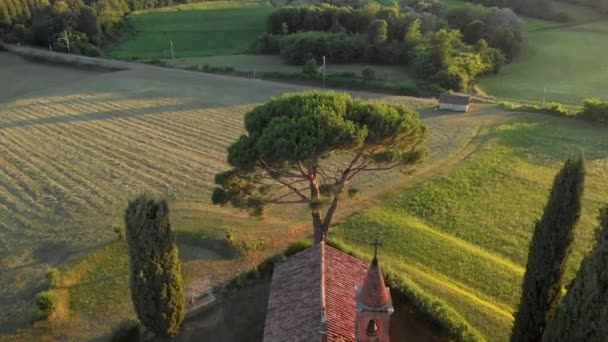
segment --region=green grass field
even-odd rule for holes
[[[608,63],[605,57],[608,53],[608,19],[592,9],[561,2],[554,2],[555,10],[566,12],[572,19],[566,24],[530,18],[523,18],[525,23],[525,41],[521,54],[511,63],[504,67],[498,75],[482,78],[477,84],[487,94],[503,99],[540,103],[545,94],[546,100],[573,105],[578,105],[586,98],[594,97],[608,99]],[[442,0],[450,9],[463,6],[467,3],[462,0]]]
[[[555,3],[556,10],[568,13],[571,17],[570,23],[563,24],[535,19],[525,18],[525,42],[520,56],[507,66],[496,76],[480,79],[479,86],[487,93],[500,98],[538,102],[545,96],[546,100],[574,105],[580,104],[584,98],[595,97],[608,100],[608,65],[605,56],[608,52],[608,18],[602,18],[598,12],[588,8],[564,3]]]
[[[541,101],[546,86],[546,101],[562,102],[568,104],[579,104],[584,98],[595,97],[608,100],[608,62],[605,57],[608,53],[608,19],[566,28],[543,27],[541,21],[533,21],[534,29],[526,34],[526,43],[519,57],[501,71],[499,75],[482,79],[479,83],[482,89],[489,94],[502,98]]]
[[[520,282],[524,271],[528,245],[536,219],[540,218],[552,180],[564,158],[580,150],[584,151],[588,160],[588,174],[584,204],[584,213],[577,232],[576,247],[568,266],[568,276],[572,277],[582,258],[589,248],[600,206],[608,204],[608,184],[604,181],[608,175],[608,132],[605,127],[594,127],[574,121],[541,116],[517,116],[509,119],[489,132],[482,140],[476,152],[449,175],[404,192],[400,196],[385,201],[374,209],[348,219],[336,230],[335,237],[368,251],[369,236],[377,236],[385,242],[381,255],[383,261],[406,273],[427,290],[443,298],[457,309],[491,341],[506,341],[510,330],[511,316],[519,301]]]
[[[170,40],[173,44],[176,58],[199,56],[207,56],[237,54],[245,52],[253,43],[258,36],[266,30],[266,16],[275,10],[264,2],[248,1],[219,1],[213,2],[193,4],[134,12],[128,17],[135,31],[134,36],[113,48],[109,54],[112,58],[127,59],[156,59],[171,58]]]

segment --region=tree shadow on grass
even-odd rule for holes
[[[179,231],[175,233],[177,244],[180,250],[180,257],[183,262],[204,259],[234,259],[240,256],[240,251],[234,246],[230,244],[228,240],[212,236],[204,235],[202,233]]]
[[[217,342],[257,342],[262,341],[268,300],[270,292],[270,276],[243,288],[229,296],[218,299],[218,302],[200,313],[184,321],[178,336],[172,339],[157,337],[152,341],[159,342],[172,341],[176,342],[199,341],[205,340]]]
[[[7,122],[0,125],[0,130],[23,127],[35,126],[42,125],[92,121],[99,120],[110,120],[120,118],[127,118],[138,117],[148,115],[160,114],[168,112],[174,113],[181,111],[190,111],[189,104],[190,103],[186,102],[178,105],[174,104],[128,110],[124,109],[85,113],[76,115],[53,116],[47,117],[27,119]]]
[[[412,304],[405,301],[396,299],[394,302],[395,306],[395,313],[391,316],[390,331],[391,340],[396,341],[438,342],[446,342],[451,340],[440,333],[440,327],[434,325],[428,322],[415,308]]]

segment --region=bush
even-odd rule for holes
[[[306,239],[307,240],[300,240],[293,243],[288,246],[284,253],[284,254],[287,258],[313,246],[311,241]]]
[[[562,104],[551,102],[547,103],[544,107],[539,105],[528,104],[522,105],[504,101],[499,103],[499,106],[505,109],[515,111],[524,112],[553,115],[557,116],[574,117],[578,115],[578,113],[574,113],[569,110]]]
[[[226,286],[227,290],[239,289],[249,284],[258,280],[272,275],[275,265],[283,261],[288,257],[298,253],[312,246],[312,242],[309,240],[299,240],[289,245],[286,250],[282,253],[277,254],[270,257],[261,262],[260,264],[246,272],[239,275],[230,281]]]
[[[279,48],[279,40],[280,36],[266,33],[264,33],[258,37],[252,49],[254,53],[259,54],[274,54],[279,53],[280,49]]]
[[[570,115],[570,113],[566,107],[562,104],[554,102],[550,102],[546,104],[544,108],[540,107],[545,111],[543,112],[559,116],[566,116]]]
[[[11,32],[8,34],[6,39],[8,43],[22,43],[26,42],[26,29],[24,25],[22,24],[15,24]]]
[[[432,79],[440,86],[445,89],[457,91],[461,91],[466,89],[468,84],[468,77],[464,73],[460,71],[455,68],[450,68],[439,71]]]
[[[113,231],[116,233],[119,240],[124,240],[125,236],[125,230],[123,226],[119,225],[114,225],[113,227]]]
[[[373,69],[369,68],[366,68],[362,70],[362,78],[365,80],[372,80],[376,79],[375,71]]]
[[[56,288],[60,285],[61,280],[61,276],[60,271],[56,268],[51,268],[46,272],[45,276],[48,281],[49,281],[49,285],[51,289]]]
[[[262,277],[270,275],[272,275],[275,263],[276,264],[284,260],[286,254],[279,254],[268,258],[258,265],[257,268],[259,271]]]
[[[580,113],[581,118],[591,122],[598,122],[608,124],[608,101],[602,101],[598,99],[586,99],[583,103],[583,107]]]
[[[38,293],[36,297],[36,305],[39,311],[38,315],[40,319],[49,319],[56,312],[58,299],[56,294],[50,290],[49,290]]]
[[[133,319],[129,319],[123,321],[114,329],[110,338],[110,342],[139,342],[141,339],[139,328],[139,321]]]
[[[303,73],[307,75],[311,75],[312,76],[317,75],[318,71],[318,66],[316,60],[313,58],[312,58],[307,61],[302,70],[302,74]]]

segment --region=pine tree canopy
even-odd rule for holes
[[[427,135],[426,127],[421,124],[418,113],[406,107],[350,98],[349,94],[313,91],[303,93],[283,95],[255,108],[245,116],[246,133],[228,148],[228,162],[234,169],[217,174],[215,181],[218,186],[214,191],[212,199],[215,204],[230,204],[238,208],[245,208],[255,215],[261,215],[268,206],[299,203],[310,205],[316,243],[325,238],[342,194],[358,173],[386,170],[401,167],[410,172],[425,156],[424,142]],[[323,219],[320,209],[326,204],[329,206]],[[348,191],[351,195],[357,191]]]

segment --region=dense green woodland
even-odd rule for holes
[[[99,47],[115,40],[120,32],[123,16],[134,10],[171,6],[184,3],[201,2],[197,0],[1,0],[0,5],[0,36],[12,43],[20,42],[29,44],[47,46],[51,45],[55,51],[67,51],[66,36],[70,41],[70,52],[89,55],[99,55]]]
[[[432,5],[439,3],[411,0],[402,5],[382,6],[373,2],[358,8],[347,6],[340,7],[324,4],[317,6],[283,7],[270,16],[266,34],[261,37],[256,46],[257,53],[280,53],[287,63],[301,65],[311,62],[320,63],[321,56],[326,56],[331,63],[367,63],[411,66],[415,76],[426,89],[435,93],[444,90],[464,90],[470,87],[478,75],[497,73],[506,62],[517,55],[523,42],[523,23],[512,10],[470,5],[445,12],[442,7]]]

